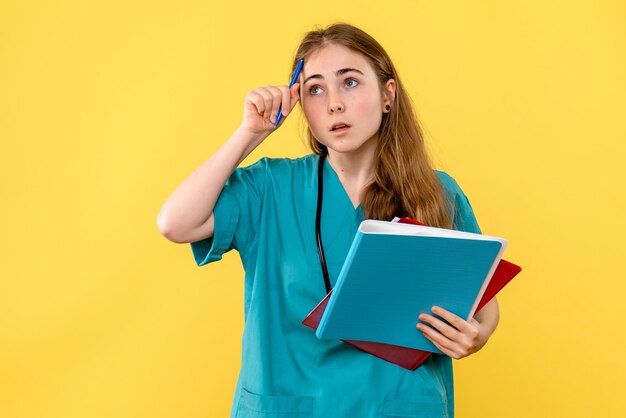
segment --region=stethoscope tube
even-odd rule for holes
[[[329,275],[327,267],[322,243],[321,232],[321,218],[322,212],[323,190],[323,165],[326,157],[324,154],[319,157],[318,170],[318,193],[317,200],[316,219],[315,226],[318,251],[327,294],[331,292],[332,287],[331,287]]]

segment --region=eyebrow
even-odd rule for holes
[[[362,75],[364,75],[364,73],[357,69],[353,68],[342,68],[344,69],[340,69],[335,72],[336,76],[338,77],[348,72],[356,72]],[[314,79],[324,79],[324,77],[320,74],[316,74],[309,76],[303,83],[303,85],[307,83],[309,80]]]

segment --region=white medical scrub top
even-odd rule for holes
[[[312,154],[296,159],[264,158],[247,167],[236,169],[228,180],[214,208],[215,236],[190,244],[198,267],[221,259],[222,254],[234,248],[239,252],[245,272],[244,325],[242,344],[242,363],[230,416],[240,418],[351,417],[453,417],[454,399],[452,363],[448,356],[433,354],[414,371],[407,370],[340,341],[317,339],[314,331],[300,323],[326,294],[316,243],[315,228],[319,156]],[[363,208],[354,206],[327,159],[324,163],[324,189],[321,231],[328,269],[333,287],[363,215]],[[481,233],[468,200],[454,179],[442,172],[436,171],[454,208],[454,229]]]

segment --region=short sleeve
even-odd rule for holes
[[[477,221],[472,207],[469,200],[456,181],[456,180],[446,173],[445,172],[437,171],[437,173],[453,209],[453,229],[466,232],[477,233],[482,233]]]
[[[233,249],[237,249],[241,253],[247,251],[254,243],[262,207],[267,162],[265,158],[247,167],[241,168],[236,168],[227,181],[219,196],[213,211],[214,217],[214,236],[190,244],[196,265],[201,266],[222,259],[222,255]]]

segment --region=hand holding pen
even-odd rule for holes
[[[282,119],[286,118],[296,104],[299,99],[299,83],[297,83],[298,78],[303,66],[303,60],[299,60],[291,80],[289,86],[268,86],[256,88],[247,94],[245,98],[244,109],[244,116],[241,128],[255,135],[261,135],[270,133],[282,124]]]
[[[298,61],[297,65],[289,85],[289,89],[291,89],[294,85],[298,79],[298,78],[303,67],[303,61],[302,59]],[[275,126],[279,126],[278,125],[283,116],[282,109],[282,105],[281,105],[275,122]]]

